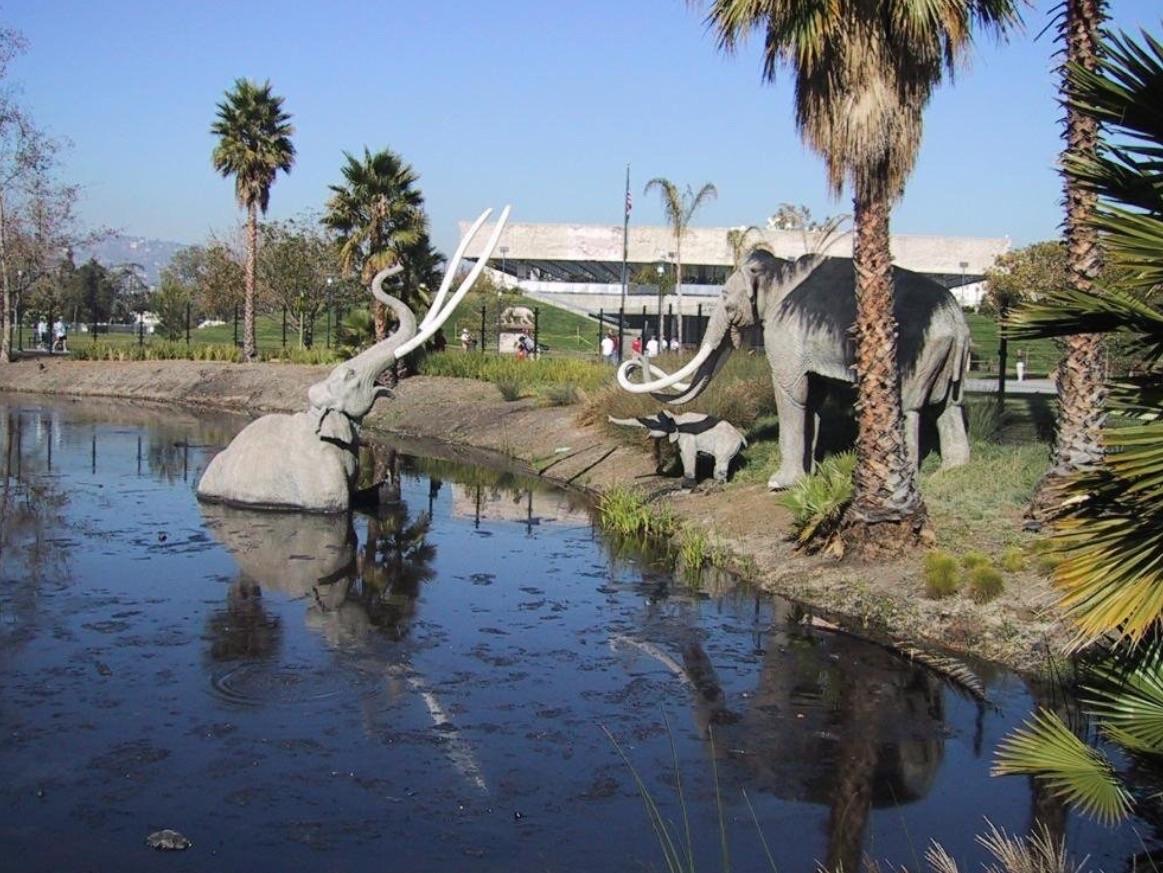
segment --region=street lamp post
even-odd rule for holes
[[[507,253],[509,250],[509,246],[500,246],[499,250],[502,256],[502,272],[505,277],[502,281],[507,285]]]
[[[662,254],[656,267],[658,278],[658,300],[657,323],[657,335],[661,344],[663,322],[663,302],[664,296],[663,283],[663,279],[665,272],[665,266],[666,256]]]
[[[326,347],[331,348],[331,314],[333,277],[329,276],[326,279],[325,309],[326,307]]]

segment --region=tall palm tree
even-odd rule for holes
[[[283,111],[283,98],[273,95],[269,81],[260,86],[246,79],[237,79],[233,88],[217,106],[217,117],[211,127],[211,133],[220,139],[212,154],[213,167],[224,177],[234,176],[236,200],[247,212],[243,353],[248,362],[257,358],[255,334],[255,290],[258,241],[258,212],[267,213],[270,190],[279,171],[289,172],[294,162],[295,152],[291,139],[294,132],[289,115]]]
[[[705,202],[717,196],[717,190],[713,184],[705,183],[695,195],[690,186],[683,192],[671,181],[663,177],[655,177],[646,184],[644,191],[647,195],[652,188],[659,188],[665,213],[675,237],[675,286],[679,312],[677,327],[677,337],[681,345],[683,341],[682,292],[682,268],[681,249],[682,239],[696,210]],[[663,340],[659,326],[659,341]]]
[[[974,24],[1001,34],[1018,19],[1015,0],[949,0],[940,4],[917,0],[839,0],[826,4],[797,0],[712,0],[708,21],[717,34],[720,49],[731,52],[756,28],[765,33],[763,78],[772,80],[780,63],[788,65],[795,79],[795,120],[808,145],[825,158],[829,184],[837,196],[847,182],[853,192],[857,318],[855,323],[858,431],[854,497],[845,522],[847,540],[854,545],[892,549],[902,542],[915,541],[927,527],[927,515],[906,450],[900,397],[889,224],[890,211],[915,163],[921,136],[923,110],[935,87],[969,50]]]
[[[1101,456],[1100,433],[1105,413],[1106,392],[1103,381],[1103,342],[1098,334],[1077,334],[1064,338],[1065,348],[1057,373],[1059,402],[1052,465],[1035,490],[1028,513],[1031,518],[1042,520],[1055,514],[1061,502],[1061,490],[1066,479],[1083,468],[1095,465]],[[1104,16],[1105,0],[1063,0],[1059,37],[1065,49],[1061,91],[1066,108],[1064,162],[1093,159],[1098,145],[1098,120],[1079,108],[1075,100],[1074,81],[1067,71],[1072,64],[1093,72],[1098,66],[1100,29]],[[1065,225],[1068,282],[1071,288],[1084,292],[1093,288],[1103,266],[1098,230],[1090,222],[1096,203],[1096,193],[1067,171],[1064,176],[1066,214]]]
[[[349,275],[357,273],[366,286],[378,271],[398,262],[405,247],[414,245],[427,233],[422,194],[416,186],[419,177],[412,167],[389,148],[372,154],[365,146],[362,159],[345,152],[346,162],[342,168],[343,184],[329,186],[332,193],[322,222],[337,232],[342,267]],[[377,301],[373,307],[376,337],[381,340],[387,333],[386,308]],[[402,289],[404,302],[414,289],[406,287]]]
[[[1067,286],[1019,309],[1010,317],[1010,335],[1024,337],[1125,333],[1146,371],[1110,387],[1110,413],[1124,425],[1101,430],[1103,453],[1095,464],[1064,480],[1065,511],[1058,514],[1049,543],[1059,561],[1053,577],[1067,615],[1076,624],[1080,643],[1115,641],[1114,660],[1093,671],[1084,701],[1107,735],[1132,754],[1157,762],[1163,754],[1163,518],[1163,187],[1159,185],[1163,147],[1163,42],[1146,35],[1140,44],[1123,35],[1101,41],[1094,66],[1082,59],[1067,63],[1069,106],[1095,126],[1096,148],[1090,155],[1066,155],[1064,170],[1079,193],[1095,200],[1088,228],[1101,234],[1114,281],[1099,288]],[[1073,804],[1102,819],[1114,820],[1125,816],[1143,795],[1157,791],[1125,781],[1109,760],[1082,742],[1053,712],[1044,711],[1004,741],[994,766],[997,773],[1032,773]]]

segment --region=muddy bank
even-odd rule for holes
[[[798,555],[784,539],[789,517],[764,487],[758,485],[667,497],[680,515],[717,537],[735,556],[736,569],[765,588],[803,601],[842,617],[848,628],[926,643],[993,660],[1025,672],[1041,672],[1066,635],[1050,606],[1051,594],[1046,580],[1030,571],[1012,577],[1002,597],[983,607],[961,597],[932,602],[923,596],[919,555],[879,564],[841,563]],[[392,400],[380,402],[366,422],[368,429],[413,440],[433,440],[490,454],[496,459],[521,464],[553,481],[598,493],[614,484],[635,484],[656,489],[670,483],[653,476],[653,461],[644,442],[641,449],[619,445],[594,428],[582,427],[575,420],[577,407],[539,407],[533,399],[506,403],[493,385],[468,380],[418,377],[400,383]],[[0,390],[149,401],[245,412],[250,415],[303,409],[307,387],[331,368],[277,364],[244,365],[193,361],[91,362],[40,359],[0,367]]]

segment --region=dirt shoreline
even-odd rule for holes
[[[998,600],[981,607],[963,596],[936,601],[924,598],[919,555],[906,556],[896,561],[864,564],[803,556],[786,541],[788,514],[761,485],[665,497],[683,519],[706,530],[732,552],[734,569],[761,587],[818,608],[854,632],[921,643],[991,661],[1027,674],[1043,673],[1066,639],[1066,631],[1053,608],[1048,582],[1032,572],[1020,573]],[[613,442],[598,429],[577,424],[577,407],[539,407],[533,399],[506,403],[494,385],[463,379],[416,377],[401,382],[392,399],[380,402],[365,423],[373,432],[468,447],[498,461],[515,462],[554,482],[598,494],[615,484],[635,483],[656,490],[673,482],[653,476],[653,460],[645,443],[640,449]],[[307,387],[329,371],[329,367],[280,364],[244,365],[198,361],[87,362],[58,359],[28,359],[0,368],[0,391],[138,400],[241,412],[253,415],[303,409]]]

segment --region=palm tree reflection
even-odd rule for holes
[[[680,637],[657,643],[623,637],[611,640],[616,649],[632,647],[662,663],[691,689],[692,715],[701,736],[715,738],[708,747],[749,791],[768,792],[784,800],[828,806],[826,871],[859,870],[871,810],[913,803],[928,794],[943,757],[944,711],[941,682],[930,673],[877,646],[843,634],[821,632],[797,625],[790,605],[781,605],[754,692],[732,700],[720,683],[711,659],[691,628],[680,632]],[[674,629],[675,622],[657,615],[658,604],[652,604],[658,626]],[[668,652],[679,651],[682,664]]]

